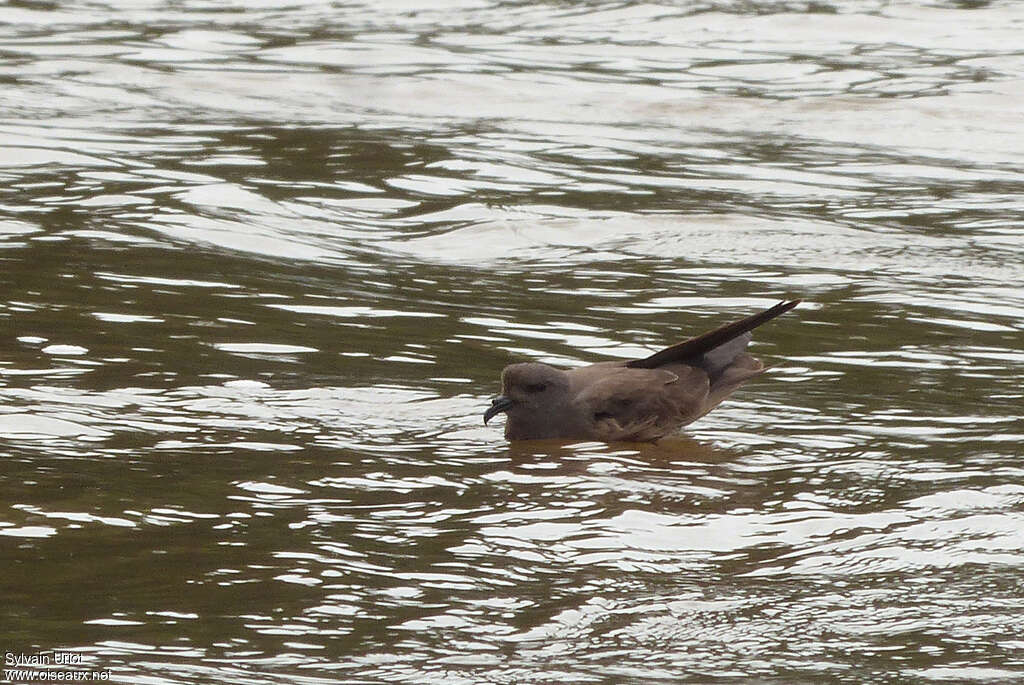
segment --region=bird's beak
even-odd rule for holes
[[[504,395],[500,395],[492,399],[491,405],[484,414],[484,424],[485,424],[498,413],[505,412],[515,404],[514,400]]]

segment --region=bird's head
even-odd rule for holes
[[[502,373],[502,394],[494,398],[484,415],[484,424],[496,415],[503,412],[507,414],[506,436],[512,439],[526,439],[550,437],[566,419],[561,415],[569,409],[569,381],[565,372],[541,363],[520,363],[507,366]]]

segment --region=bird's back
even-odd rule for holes
[[[744,382],[762,372],[764,366],[758,361],[741,350],[747,345],[745,339],[742,346],[735,346],[719,355],[707,355],[693,363],[669,362],[653,369],[631,368],[624,362],[606,362],[567,371],[574,404],[591,430],[590,438],[608,441],[630,440],[635,441],[655,440],[673,433],[707,413]]]

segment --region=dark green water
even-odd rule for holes
[[[1012,682],[1024,677],[1024,487],[1021,364],[1024,359],[1024,138],[1020,134],[1023,9],[1017,2],[831,2],[808,3],[446,3],[442,9],[394,3],[15,2],[0,8],[0,637],[7,681],[30,682],[9,663],[39,655],[73,660],[23,670],[98,673],[128,683],[325,683]],[[641,354],[793,296],[806,303],[758,332],[752,350],[776,368],[676,438],[653,445],[508,444],[480,419],[505,364],[530,358],[568,365]]]

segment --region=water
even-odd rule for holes
[[[0,7],[0,551],[0,651],[10,655],[69,654],[81,661],[48,668],[97,672],[128,683],[1005,682],[1023,678],[1024,492],[1020,375],[1024,312],[1022,6],[1017,2],[789,2],[387,3],[22,2]],[[637,355],[793,296],[806,304],[759,331],[753,350],[776,368],[678,437],[655,444],[510,444],[480,420],[504,364],[531,358],[567,365]]]

